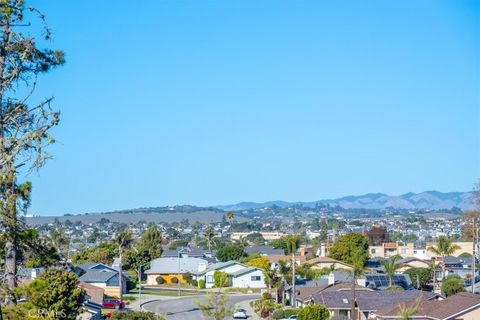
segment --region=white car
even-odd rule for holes
[[[291,315],[290,317],[282,319],[280,320],[296,320],[297,319],[297,315]]]
[[[243,309],[237,309],[233,315],[233,318],[236,319],[247,319],[248,317],[245,310]]]

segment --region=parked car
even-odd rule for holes
[[[297,315],[292,315],[287,318],[279,319],[282,320],[296,320],[297,319]]]
[[[236,319],[247,319],[248,317],[246,313],[246,310],[242,309],[237,309],[233,315],[233,318]]]
[[[108,309],[120,309],[124,308],[125,304],[116,299],[112,298],[105,298],[103,303],[102,306],[103,308]]]

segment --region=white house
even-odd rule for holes
[[[211,265],[205,270],[197,275],[197,280],[203,280],[205,284],[205,288],[212,288],[214,285],[214,273],[218,271],[226,273],[229,275],[229,286],[240,288],[264,288],[266,287],[262,270],[257,268],[247,266],[235,261],[229,261],[227,262],[222,262]]]
[[[266,288],[263,272],[262,270],[254,267],[249,267],[238,271],[231,274],[231,286],[237,288]]]

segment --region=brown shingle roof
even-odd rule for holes
[[[424,301],[420,303],[416,316],[423,317],[429,317],[435,319],[447,320],[452,319],[455,315],[463,313],[472,308],[480,308],[480,296],[475,294],[463,292],[449,297],[445,300],[433,301]],[[382,317],[395,319],[398,318],[400,304],[393,305],[383,308],[377,311],[377,315]],[[405,302],[405,306],[412,306],[417,302],[413,301]]]
[[[92,285],[88,283],[79,281],[79,285],[84,288],[87,294],[88,298],[88,300],[94,302],[98,304],[103,304],[104,296],[104,289],[100,287]]]

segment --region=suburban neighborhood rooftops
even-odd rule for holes
[[[405,302],[417,299],[419,296],[423,300],[429,300],[435,298],[437,295],[431,292],[427,292],[416,290],[410,290],[406,291],[360,291],[356,292],[356,299],[359,309],[363,311],[375,311],[390,305],[396,304],[399,302]],[[345,307],[349,308],[351,304],[351,300],[353,296],[352,290],[342,290],[340,291],[325,291],[313,294],[312,296],[313,300],[316,304],[322,304],[331,309],[345,309]],[[348,301],[348,304],[343,303],[344,299]]]

